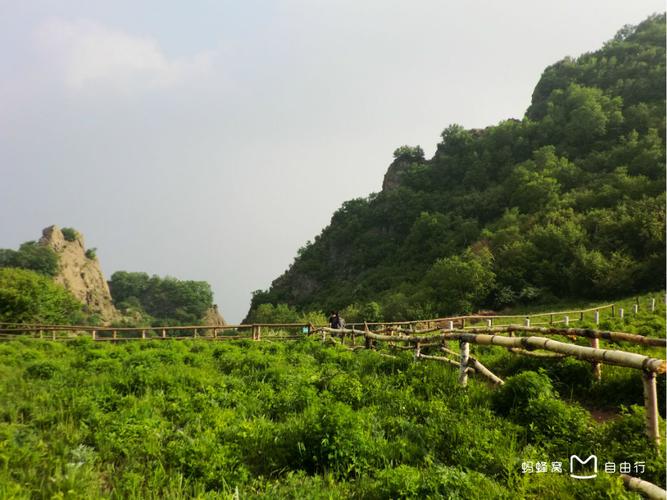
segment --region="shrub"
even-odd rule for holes
[[[493,407],[495,411],[501,415],[507,415],[520,412],[526,408],[532,399],[553,397],[554,393],[550,379],[542,372],[526,371],[519,374],[507,378],[504,385],[500,387],[493,397]]]
[[[665,444],[663,439],[660,449],[657,454],[653,444],[646,434],[645,408],[637,405],[633,405],[628,408],[623,406],[621,416],[606,423],[602,429],[602,443],[608,454],[608,460],[618,462],[646,462],[647,474],[641,478],[665,486]],[[664,420],[660,419],[660,428],[665,429]]]
[[[75,241],[76,240],[78,236],[78,232],[73,228],[69,227],[65,227],[61,229],[61,231],[66,241],[71,242]]]
[[[360,381],[355,376],[342,373],[335,376],[329,381],[328,388],[331,393],[340,401],[354,407],[361,401],[363,393],[363,387]]]
[[[594,384],[593,371],[591,363],[568,357],[559,361],[548,368],[548,372],[556,387],[560,393],[564,395],[575,391],[579,393],[588,389]]]
[[[59,368],[51,362],[47,361],[42,361],[40,362],[36,362],[28,366],[25,371],[25,377],[35,379],[48,379],[52,378],[55,374],[59,372]]]
[[[577,405],[568,404],[557,398],[538,397],[529,400],[528,405],[520,411],[516,411],[513,415],[514,420],[527,427],[531,441],[540,443],[544,448],[555,450],[564,455],[576,452],[584,453],[589,452],[592,435],[592,421],[589,413]]]
[[[96,253],[97,249],[95,248],[90,248],[86,250],[85,254],[86,258],[90,259],[91,260],[95,260],[96,258]]]

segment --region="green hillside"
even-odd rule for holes
[[[574,59],[568,57],[544,70],[523,120],[511,119],[483,129],[468,129],[453,124],[445,129],[433,159],[426,159],[421,147],[398,147],[380,193],[346,202],[332,217],[330,225],[301,249],[290,268],[265,291],[255,291],[248,320],[261,304],[287,304],[301,311],[346,308],[352,316],[367,310],[388,319],[412,318],[563,300],[596,300],[665,288],[665,15],[654,15],[635,27],[625,26],[601,49]]]

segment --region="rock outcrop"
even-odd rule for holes
[[[225,320],[218,310],[218,307],[215,303],[206,313],[203,319],[203,324],[213,326],[223,326],[227,324]]]
[[[384,177],[382,187],[382,191],[388,191],[397,188],[400,184],[401,178],[403,173],[409,168],[411,164],[409,161],[401,160],[395,160],[389,167]]]
[[[67,239],[61,229],[54,225],[44,229],[39,244],[52,248],[59,257],[59,270],[54,279],[57,283],[61,284],[86,306],[88,312],[98,314],[103,322],[110,322],[120,316],[113,304],[109,288],[96,257],[89,253],[87,256],[82,235],[77,232],[69,233]]]
[[[401,183],[401,178],[406,171],[410,169],[413,164],[418,163],[422,163],[425,161],[423,149],[419,146],[412,147],[408,146],[402,146],[394,151],[394,160],[390,165],[384,177],[382,187],[382,191],[387,191],[398,188]]]

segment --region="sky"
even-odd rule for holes
[[[454,122],[469,128],[490,126],[508,118],[522,118],[543,68],[565,57],[596,50],[625,24],[636,24],[652,13],[665,11],[663,1],[642,0],[484,1],[305,0],[183,1],[0,0],[0,248],[16,248],[23,241],[38,239],[43,228],[53,224],[77,228],[97,254],[106,277],[121,269],[210,282],[221,312],[229,322],[238,322],[246,315],[253,290],[264,289],[290,266],[299,248],[318,235],[344,201],[379,191],[394,150],[401,145],[419,145],[432,156],[443,129]]]

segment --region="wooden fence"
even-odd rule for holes
[[[267,323],[232,325],[206,325],[155,327],[146,326],[140,327],[112,327],[77,325],[52,325],[0,323],[0,340],[10,340],[18,336],[36,339],[44,339],[58,341],[67,341],[74,340],[82,335],[90,335],[93,340],[100,341],[164,340],[192,339],[215,340],[219,341],[244,339],[261,340],[262,336],[262,329],[269,330],[292,330],[292,334],[282,335],[271,335],[271,340],[298,339],[313,331],[314,326],[306,323],[279,323],[271,324]]]
[[[502,315],[486,314],[464,315],[421,320],[390,322],[360,322],[348,323],[348,327],[360,327],[364,326],[384,328],[391,326],[400,326],[406,328],[425,328],[449,326],[451,328],[456,327],[460,329],[499,325],[517,324],[516,321],[523,325],[530,326],[554,325],[563,324],[567,327],[572,322],[590,319],[598,325],[604,313],[612,317],[618,316],[623,318],[626,313],[623,308],[617,308],[616,304],[608,304],[591,308],[565,311],[536,313],[516,315]],[[655,310],[655,299],[651,299],[649,307]],[[633,307],[633,312],[637,314],[639,307]]]
[[[562,328],[512,325],[471,329],[435,328],[408,331],[404,328],[388,327],[372,332],[367,323],[363,330],[353,328],[333,329],[321,326],[317,330],[325,341],[327,335],[337,338],[340,343],[349,344],[351,348],[375,348],[378,341],[386,343],[389,348],[408,349],[413,350],[415,358],[438,361],[459,367],[459,384],[466,386],[469,373],[477,373],[497,385],[502,385],[503,381],[475,358],[470,355],[470,344],[504,347],[514,354],[545,357],[572,357],[592,363],[595,377],[599,380],[602,375],[602,364],[608,364],[640,370],[642,377],[646,415],[646,428],[648,436],[659,446],[660,440],[656,381],[656,375],[666,373],[667,364],[664,359],[616,349],[601,349],[598,344],[600,339],[615,343],[624,342],[662,349],[661,356],[667,346],[667,338],[652,338],[630,333],[578,328]],[[584,337],[590,341],[589,347],[532,334],[559,336],[571,341]],[[424,350],[435,348],[449,357],[423,354]],[[452,341],[458,342],[458,352],[452,350],[450,345]],[[357,346],[356,337],[364,337],[363,345]]]

